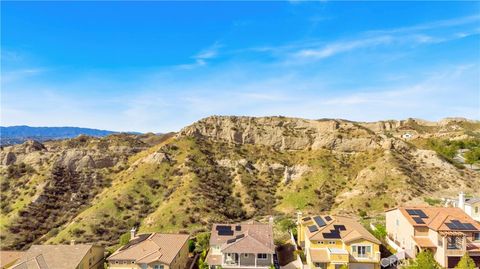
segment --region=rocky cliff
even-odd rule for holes
[[[186,127],[176,134],[160,136],[119,134],[100,138],[82,136],[71,139],[44,142],[28,141],[20,145],[3,147],[0,153],[1,193],[0,234],[3,248],[24,248],[33,243],[59,243],[74,239],[78,242],[96,242],[115,246],[120,235],[127,233],[132,226],[139,226],[142,231],[200,231],[214,221],[238,221],[273,214],[292,214],[296,211],[325,212],[358,216],[378,216],[387,208],[409,203],[424,204],[460,191],[480,195],[480,176],[478,172],[452,159],[450,155],[459,149],[466,151],[480,148],[480,126],[478,122],[461,119],[447,119],[435,124],[415,119],[364,123],[336,119],[311,120],[280,117],[237,117],[211,116]],[[406,133],[414,135],[402,138]]]

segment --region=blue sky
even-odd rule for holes
[[[451,115],[480,119],[480,2],[299,2],[107,2],[1,2],[1,125],[76,126],[115,130],[167,132],[174,131],[208,115],[246,115],[255,116],[280,115],[309,118],[341,118],[362,121],[416,117],[434,121]]]

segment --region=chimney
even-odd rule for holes
[[[75,245],[75,240],[73,239],[71,240],[70,241],[70,245]]]
[[[130,240],[134,240],[132,239],[136,238],[136,229],[134,226],[130,231]]]
[[[465,210],[465,194],[464,192],[460,192],[459,194],[459,198],[457,207],[463,210]]]
[[[297,211],[297,224],[299,224],[300,223],[303,216],[303,213],[301,211]]]

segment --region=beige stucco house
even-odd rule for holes
[[[376,269],[380,268],[380,246],[381,242],[369,232],[359,223],[355,220],[349,217],[333,216],[309,216],[305,217],[299,212],[297,221],[298,243],[302,248],[305,254],[307,265],[312,269],[316,268],[325,269],[336,269],[346,265],[351,269]]]
[[[156,233],[136,235],[133,230],[130,241],[107,258],[109,268],[116,269],[185,269],[189,258],[188,245],[189,234],[166,234]]]
[[[74,244],[70,245],[33,245],[24,253],[16,264],[11,269],[42,269],[46,268],[51,269],[104,269],[104,248],[99,246],[88,244]]]
[[[445,204],[445,206],[450,206],[457,207],[463,210],[464,212],[475,220],[479,222],[480,222],[480,197],[466,197],[465,193],[461,192],[460,192],[457,199],[453,198],[445,198],[443,199]]]
[[[265,269],[270,267],[273,263],[273,255],[275,252],[275,248],[273,240],[273,229],[272,224],[262,224],[255,221],[250,223],[228,224],[214,224],[212,228],[210,240],[210,248],[206,260],[209,267],[213,269],[217,268],[260,269]]]
[[[474,220],[459,208],[451,207],[400,207],[386,211],[386,227],[389,238],[406,251],[407,255],[413,258],[421,251],[427,250],[432,252],[437,262],[442,266],[448,268],[454,268],[462,256],[467,252],[479,267],[480,265],[480,224]]]

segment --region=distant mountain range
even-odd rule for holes
[[[34,140],[41,141],[60,139],[72,138],[76,137],[80,135],[85,135],[97,137],[101,137],[109,135],[117,132],[105,130],[93,129],[89,128],[71,127],[32,127],[23,125],[21,126],[12,126],[4,127],[0,126],[0,144],[3,145],[17,144],[22,143],[30,139]]]

